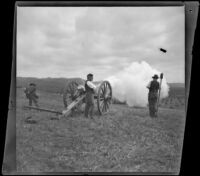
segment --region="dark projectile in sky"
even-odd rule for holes
[[[165,53],[168,51],[162,48],[160,48],[160,52],[161,51]]]

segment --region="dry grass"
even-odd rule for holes
[[[23,96],[22,91],[18,88],[17,93],[17,166],[18,172],[30,172],[34,173],[41,172],[127,172],[179,172],[185,121],[185,114],[183,110],[165,109],[160,109],[159,114],[159,118],[155,119],[151,119],[148,115],[148,108],[141,109],[131,108],[124,105],[113,105],[108,114],[101,116],[96,115],[94,120],[84,118],[82,112],[73,117],[63,118],[59,120],[50,120],[57,115],[45,112],[38,112],[34,110],[25,110],[21,108],[27,101]],[[40,92],[40,106],[47,108],[52,108],[58,110],[62,110],[63,106],[62,102],[62,98],[55,94],[49,94],[44,92]],[[25,121],[30,115],[36,123],[28,123]]]

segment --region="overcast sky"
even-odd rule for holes
[[[184,60],[185,56],[185,48],[184,11],[184,7],[17,7],[17,76],[30,77],[67,77],[78,77],[85,78],[88,73],[93,73],[95,80],[101,80],[118,72],[129,65],[133,62],[138,62],[145,61],[159,71],[163,72],[168,82],[184,82],[185,64]],[[167,53],[160,52],[159,48],[167,49]]]

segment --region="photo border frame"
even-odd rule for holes
[[[185,105],[186,119],[187,117],[188,100],[190,91],[191,70],[192,66],[192,56],[194,39],[196,26],[199,7],[199,3],[197,1],[189,2],[179,2],[155,1],[107,1],[66,1],[68,2],[60,1],[40,1],[42,2],[35,1],[27,2],[17,1],[15,3],[14,18],[13,39],[12,58],[11,79],[9,100],[6,133],[5,141],[3,162],[2,169],[2,174],[19,174],[23,175],[28,174],[37,174],[39,173],[20,173],[16,171],[16,57],[17,19],[17,7],[92,7],[100,6],[107,7],[115,7],[120,6],[125,7],[130,6],[139,7],[141,6],[150,7],[160,6],[158,7],[167,6],[185,6]],[[130,172],[115,172],[111,173],[103,172],[90,172],[86,173],[78,172],[58,172],[46,173],[41,172],[38,174],[46,175],[77,175],[90,174],[95,175],[99,174],[104,175],[114,175],[116,174],[125,175],[142,174],[137,172],[136,173]],[[162,174],[167,175],[176,174],[178,173],[160,172],[156,173],[141,173],[144,175],[150,175],[148,174],[158,175]]]

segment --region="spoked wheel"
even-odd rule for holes
[[[100,114],[101,115],[102,115],[108,112],[109,111],[110,103],[111,105],[112,95],[112,89],[110,83],[107,81],[103,81],[100,85],[98,90],[97,99],[97,104],[98,110]]]
[[[66,107],[73,101],[72,97],[73,97],[77,89],[78,85],[78,83],[74,81],[72,81],[65,87],[64,91],[63,98],[64,107]]]

